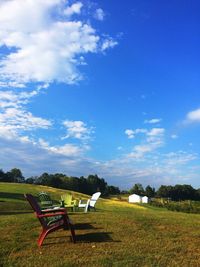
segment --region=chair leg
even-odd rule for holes
[[[76,244],[76,239],[74,226],[70,223],[69,222],[69,226],[71,233],[71,238],[74,244],[75,242]]]
[[[90,200],[88,200],[86,204],[84,212],[87,213],[88,210],[89,212],[90,207],[89,202],[90,204]]]
[[[45,229],[43,229],[39,237],[38,241],[38,245],[39,247],[43,245],[42,244],[45,238],[48,233],[49,232]]]
[[[67,228],[71,231],[71,238],[74,243],[76,243],[75,231],[74,226],[70,220],[68,216],[64,216],[63,218],[64,222],[64,228],[63,226],[64,230]]]

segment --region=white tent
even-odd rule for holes
[[[142,199],[142,203],[148,204],[147,203],[149,202],[149,198],[147,196],[143,196]]]
[[[136,194],[133,194],[129,196],[129,203],[141,203],[142,199],[141,196],[140,196]]]

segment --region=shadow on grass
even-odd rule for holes
[[[102,242],[121,242],[119,241],[114,241],[111,237],[111,236],[109,235],[113,233],[101,232],[97,232],[95,233],[89,233],[78,235],[76,235],[76,241],[77,243],[80,242],[92,243],[97,242],[97,243]]]
[[[0,211],[0,216],[5,215],[14,215],[27,214],[34,213],[31,211]]]
[[[24,194],[22,193],[16,193],[4,192],[0,192],[0,198],[10,199],[21,200],[25,200]],[[57,200],[52,199],[53,203],[58,204],[59,204],[61,203]],[[38,202],[39,200],[38,196],[33,196],[35,197]],[[0,201],[5,201],[3,200],[2,200]]]
[[[20,200],[25,200],[24,195],[25,194],[18,193],[14,193],[4,192],[0,192],[0,198],[6,198]]]
[[[104,232],[98,232],[94,233],[88,233],[84,234],[76,235],[76,243],[101,243],[116,242],[120,242],[122,241],[117,241],[113,240],[111,236],[110,237],[111,231],[110,233]],[[68,242],[68,239],[66,239],[66,236],[61,236],[63,237],[48,237],[45,241],[45,242],[42,246],[56,245],[66,243],[64,242]],[[51,242],[50,240],[54,240],[52,239],[60,239],[60,241],[58,242]],[[50,241],[50,242],[47,241],[49,240]]]
[[[76,224],[75,225],[75,230],[83,230],[88,229],[86,230],[93,229],[98,229],[96,228],[90,223],[78,223]]]

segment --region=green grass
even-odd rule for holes
[[[60,230],[49,235],[46,239],[43,247],[38,248],[36,242],[41,226],[26,202],[21,196],[25,193],[29,193],[36,194],[41,191],[48,191],[55,200],[59,200],[61,194],[66,191],[51,188],[31,185],[0,183],[0,266],[68,266],[159,266],[200,266],[200,215],[194,214],[177,213],[162,209],[129,204],[124,201],[116,200],[106,200],[100,199],[97,203],[97,212],[91,212],[86,214],[82,212],[69,213],[76,227],[77,244],[70,243],[69,232]],[[79,197],[78,192],[75,196]]]

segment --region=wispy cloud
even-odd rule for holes
[[[186,118],[184,121],[184,123],[200,123],[200,108],[199,108],[195,110],[193,110],[187,113]]]
[[[83,56],[88,53],[95,53],[105,51],[106,49],[114,47],[117,43],[114,39],[108,36],[101,37],[91,25],[91,23],[86,23],[81,17],[81,12],[84,5],[82,2],[76,2],[70,5],[68,1],[58,0],[32,0],[26,1],[11,0],[9,1],[1,1],[0,6],[0,46],[4,46],[8,48],[7,55],[0,58],[0,82],[1,86],[22,87],[31,82],[44,83],[48,84],[55,81],[70,84],[75,83],[83,78],[82,74],[78,71],[78,66],[83,64],[85,60]],[[103,18],[103,12],[100,8],[97,12],[99,20]],[[31,24],[26,22],[31,20]]]
[[[64,10],[64,15],[69,16],[69,17],[75,14],[79,14],[81,13],[81,9],[83,6],[84,5],[80,2],[77,2],[75,3],[70,6],[69,6],[65,9]]]
[[[87,127],[86,123],[85,123],[82,121],[75,121],[65,120],[63,123],[64,126],[66,127],[67,133],[62,139],[70,138],[74,138],[82,140],[85,140],[90,139],[91,135],[94,131],[92,127]]]
[[[171,137],[173,139],[177,139],[178,137],[178,135],[176,134],[172,134]]]
[[[30,92],[20,92],[16,93],[12,91],[1,91],[0,94],[0,135],[6,138],[12,138],[20,135],[26,131],[30,131],[38,129],[46,129],[51,128],[52,124],[51,120],[46,119],[36,116],[34,116],[31,112],[27,111],[25,106],[30,100],[30,99],[38,94],[39,90],[35,90]]]
[[[32,174],[36,175],[39,170],[39,172],[48,171],[60,171],[59,168],[63,170],[70,171],[75,174],[75,169],[84,162],[88,162],[85,158],[85,154],[91,147],[85,143],[81,144],[76,144],[68,143],[60,144],[56,143],[57,136],[51,145],[48,139],[49,131],[55,126],[55,121],[35,116],[26,110],[26,106],[31,100],[31,98],[37,96],[40,90],[35,90],[30,92],[26,91],[22,92],[4,91],[0,91],[0,151],[1,149],[0,157],[0,161],[4,163],[4,168],[8,169],[17,166],[24,171],[26,176]],[[89,133],[89,128],[86,128],[86,124],[76,122],[69,133],[74,135],[78,138],[84,139]],[[33,133],[41,129],[47,130],[46,140],[35,137]],[[64,168],[66,164],[68,167]]]
[[[75,157],[79,157],[83,155],[88,149],[89,151],[89,146],[80,146],[73,144],[69,144],[69,143],[62,145],[56,145],[52,146],[46,141],[42,139],[39,139],[37,146],[41,148],[46,150],[47,151],[52,153],[50,154],[57,154],[72,158]]]
[[[187,163],[197,159],[198,157],[199,156],[195,153],[187,153],[184,151],[180,151],[176,152],[171,152],[167,154],[165,154],[165,158],[164,162],[169,166],[173,167],[179,165],[179,166],[182,165],[188,164]]]
[[[163,120],[159,118],[153,118],[155,119],[145,120],[144,123],[149,124],[156,124],[161,122]]]
[[[101,46],[101,51],[103,52],[108,49],[111,48],[115,47],[118,43],[117,41],[110,37],[107,37],[105,41],[104,40]]]
[[[16,166],[20,168],[23,172],[26,177],[32,175],[37,175],[44,172],[53,173],[58,172],[62,172],[71,175],[87,175],[90,173],[94,173],[94,169],[92,169],[93,163],[87,160],[87,159],[84,155],[86,147],[82,146],[82,147],[71,144],[66,144],[62,146],[53,146],[43,140],[35,141],[29,139],[25,140],[25,137],[21,138],[17,137],[10,140],[6,139],[0,135],[0,162],[4,162],[3,169],[8,170]]]
[[[105,16],[105,15],[104,11],[100,8],[96,9],[96,10],[94,14],[94,18],[95,18],[100,21],[103,21]]]
[[[120,158],[105,162],[98,162],[96,167],[101,175],[105,177],[109,177],[110,180],[113,181],[119,185],[125,188],[129,188],[135,183],[141,183],[144,185],[150,184],[155,186],[159,186],[162,184],[166,184],[187,183],[191,178],[197,179],[197,166],[192,164],[195,164],[195,160],[198,160],[198,155],[194,153],[189,153],[182,151],[177,151],[179,152],[161,153],[155,152],[150,154],[148,157],[146,153],[142,158],[128,157],[125,155]]]
[[[134,146],[134,147],[131,153],[128,154],[127,157],[136,158],[140,158],[144,157],[145,154],[150,153],[163,146],[164,144],[164,137],[165,129],[163,128],[153,128],[149,130],[147,129],[126,130],[125,132],[128,136],[128,138],[134,138],[136,134],[141,133],[145,136],[142,138],[141,139],[140,144]]]
[[[126,129],[125,132],[126,136],[127,135],[129,139],[135,138],[136,135],[142,133],[143,134],[148,132],[148,130],[147,129],[139,128],[134,130],[130,129]]]
[[[125,132],[125,134],[129,137],[127,138],[131,139],[135,137],[135,135],[134,131],[130,129],[126,129]]]

